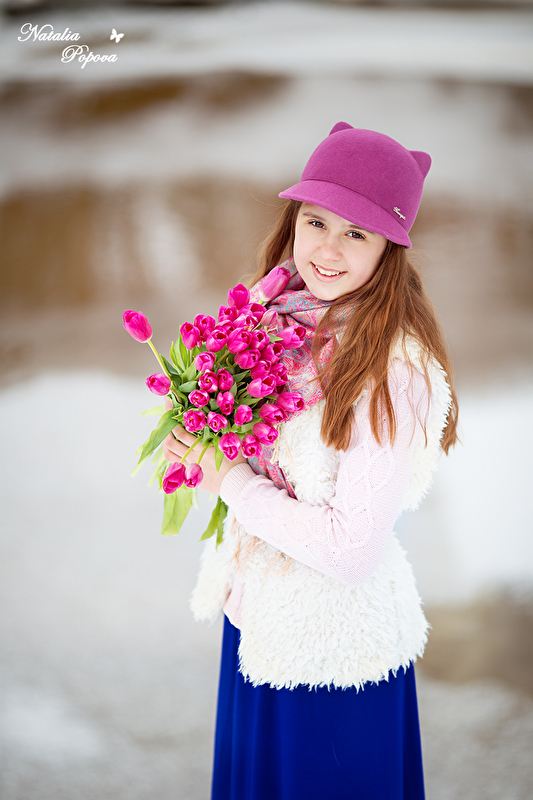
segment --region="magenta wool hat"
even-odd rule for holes
[[[420,203],[424,179],[431,165],[431,157],[423,151],[409,151],[393,139],[381,133],[355,128],[344,122],[339,122],[332,129],[329,135],[314,151],[304,169],[301,181],[280,193],[279,197],[300,201],[324,208],[365,229],[379,234],[394,242],[410,248],[411,244],[408,234],[414,222]]]

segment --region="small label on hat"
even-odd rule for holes
[[[399,211],[401,210],[397,207],[394,207],[394,212],[397,213],[398,216],[405,220],[407,218]]]

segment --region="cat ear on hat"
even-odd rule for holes
[[[339,131],[349,129],[353,130],[355,128],[349,124],[345,122],[341,121],[341,122],[336,123],[334,127],[330,131],[329,135],[331,135]]]
[[[430,155],[422,151],[409,151],[418,164],[424,178],[425,178],[429,171],[432,161]]]

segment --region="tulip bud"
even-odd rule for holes
[[[253,380],[247,385],[247,390],[251,397],[265,397],[274,393],[276,386],[276,381],[274,375],[266,375],[263,379],[259,378]]]
[[[234,306],[238,309],[240,309],[249,302],[250,296],[249,290],[241,284],[239,284],[233,288],[229,290],[228,295],[228,306]]]
[[[247,458],[253,457],[257,456],[261,454],[262,448],[261,444],[257,438],[252,434],[248,434],[243,437],[242,443],[242,449],[243,455]]]
[[[284,352],[284,346],[279,342],[275,342],[268,345],[262,349],[261,354],[261,359],[271,364],[275,363],[279,361]]]
[[[213,368],[215,360],[215,356],[209,352],[202,352],[197,355],[195,359],[195,366],[197,370],[203,373]]]
[[[263,421],[271,425],[279,424],[287,419],[287,413],[280,407],[271,403],[264,403],[259,410],[259,415]]]
[[[202,390],[209,392],[217,391],[219,387],[218,384],[217,378],[214,372],[207,370],[198,379],[198,384]]]
[[[252,348],[260,350],[266,346],[270,343],[270,339],[263,329],[259,329],[252,332]]]
[[[296,326],[294,327],[290,326],[281,330],[278,334],[281,338],[283,347],[286,349],[296,349],[302,346],[305,340],[306,330],[304,326]]]
[[[233,385],[234,381],[232,374],[226,369],[223,368],[218,370],[216,377],[218,382],[218,386],[221,391],[226,391],[230,390]]]
[[[251,346],[252,340],[252,334],[247,330],[243,328],[238,328],[229,334],[227,346],[229,351],[234,354],[241,352]]]
[[[261,319],[261,326],[265,328],[269,328],[273,324],[275,323],[276,313],[275,308],[269,308],[265,313]]]
[[[206,420],[204,412],[198,409],[188,409],[183,416],[183,424],[187,431],[193,433],[204,429],[206,425]]]
[[[222,415],[215,412],[209,412],[207,416],[207,423],[209,428],[214,432],[218,432],[224,428],[227,427],[228,423],[227,419]]]
[[[258,363],[260,359],[260,354],[259,350],[253,349],[249,349],[236,354],[234,359],[236,364],[243,369],[250,369]]]
[[[252,431],[256,438],[263,444],[270,445],[274,443],[278,437],[278,431],[266,422],[260,422],[253,425]]]
[[[249,303],[247,306],[243,307],[242,312],[251,315],[255,319],[255,323],[258,324],[262,319],[266,310],[264,306],[258,303]]]
[[[208,392],[204,390],[193,390],[189,395],[189,400],[193,405],[197,407],[201,407],[206,406],[210,399]]]
[[[183,483],[185,479],[185,468],[184,464],[180,462],[176,462],[169,465],[163,478],[162,485],[163,490],[166,494],[170,494],[176,491]]]
[[[253,416],[253,412],[249,405],[241,404],[236,408],[234,416],[235,424],[239,426],[245,425],[252,420]]]
[[[241,439],[234,433],[230,432],[225,434],[220,438],[219,445],[220,449],[229,460],[234,460],[236,457],[241,446]]]
[[[188,322],[185,322],[180,329],[180,333],[184,344],[187,349],[190,350],[194,349],[201,341],[201,335],[199,330],[195,326]]]
[[[275,298],[283,291],[290,278],[290,271],[286,268],[279,266],[272,269],[259,283],[259,299],[262,304]]]
[[[126,310],[123,314],[123,326],[130,335],[136,340],[142,343],[147,342],[152,336],[152,328],[147,318],[140,312],[136,312],[132,310]]]
[[[219,323],[227,323],[225,322],[233,323],[233,322],[239,314],[238,309],[234,306],[222,306],[219,308],[218,319]]]
[[[202,481],[203,477],[203,472],[201,468],[198,464],[194,463],[187,466],[185,472],[184,483],[187,488],[194,488]]]
[[[217,352],[225,346],[227,342],[227,333],[219,327],[217,327],[206,336],[205,343],[207,350],[213,352]]]
[[[271,366],[268,362],[264,360],[259,360],[250,370],[251,376],[254,380],[258,378],[262,379],[271,373]]]
[[[304,402],[302,397],[299,393],[291,392],[282,392],[277,396],[276,401],[277,405],[279,406],[289,413],[300,412],[304,410]]]
[[[216,326],[215,319],[211,316],[201,315],[197,315],[194,320],[193,324],[199,331],[203,339],[209,331],[212,331]]]
[[[151,392],[157,395],[164,396],[168,394],[171,386],[171,381],[167,376],[161,373],[156,373],[146,379],[146,384]]]
[[[219,392],[217,396],[217,403],[219,407],[223,414],[230,414],[233,409],[235,399],[232,393],[228,391],[223,393]]]
[[[276,381],[276,386],[281,386],[287,383],[288,377],[287,369],[282,363],[278,362],[278,363],[271,365],[270,372],[275,377]]]

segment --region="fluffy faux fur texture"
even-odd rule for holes
[[[254,548],[239,569],[239,577],[245,584],[241,613],[240,671],[255,685],[267,683],[276,688],[292,688],[300,684],[309,686],[360,687],[366,682],[379,682],[422,655],[427,637],[427,626],[411,568],[401,547],[393,534],[382,562],[370,578],[358,587],[349,586],[293,560],[284,566],[276,549],[265,543]],[[281,427],[279,461],[295,489],[298,498],[317,505],[327,504],[334,494],[339,455],[324,445],[320,436],[321,402]],[[224,541],[216,551],[212,539],[206,544],[198,581],[191,603],[195,618],[214,620],[224,605],[232,587],[236,567],[235,552],[248,535],[229,513]],[[439,444],[450,404],[450,393],[443,372],[436,363],[428,365],[432,390],[431,403],[426,425],[427,438],[415,452],[412,475],[402,505],[403,509],[416,507],[429,488],[439,452]],[[408,340],[404,351],[399,344],[390,357],[408,358],[416,367],[420,354],[415,343]]]

